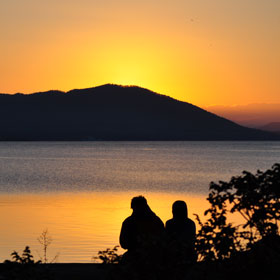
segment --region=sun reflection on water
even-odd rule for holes
[[[1,210],[0,215],[1,223],[0,228],[1,236],[0,245],[1,249],[0,260],[8,259],[10,254],[13,250],[22,251],[26,244],[30,246],[35,258],[38,258],[37,250],[39,253],[41,249],[37,239],[43,230],[47,228],[53,238],[53,242],[49,248],[49,252],[50,258],[58,252],[60,253],[59,262],[90,262],[92,257],[100,250],[117,245],[121,224],[124,219],[131,214],[130,203],[132,197],[138,195],[145,195],[151,208],[164,222],[172,217],[171,208],[173,202],[178,199],[187,201],[189,212],[189,217],[194,219],[193,212],[201,215],[208,206],[205,196],[181,194],[130,192],[116,192],[112,193],[104,192],[92,192],[90,193],[31,194],[18,195],[14,194],[2,194],[0,205]]]

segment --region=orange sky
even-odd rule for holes
[[[10,0],[0,2],[0,92],[7,93],[23,92],[28,93],[53,89],[66,90],[96,86],[107,83],[138,85],[166,95],[201,106],[257,103],[280,103],[280,86],[279,82],[280,64],[280,0],[236,0],[232,1],[216,0],[145,0],[138,1],[124,0],[50,0],[46,1],[34,0]]]

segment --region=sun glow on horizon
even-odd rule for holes
[[[279,19],[280,2],[273,0],[262,2],[253,0],[224,2],[218,0],[210,1],[180,1],[144,0],[140,2],[105,0],[101,2],[96,0],[67,0],[42,2],[33,0],[13,0],[0,2],[1,50],[0,93],[14,93],[18,92],[29,93],[54,89],[66,91],[76,88],[86,88],[109,83],[140,86],[165,95],[200,106],[241,104],[256,103],[280,103],[280,89],[278,81],[280,62],[279,50],[280,46]]]

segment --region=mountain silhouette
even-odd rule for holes
[[[102,86],[84,89],[77,89],[66,92],[56,91],[40,92],[32,94],[0,94],[0,140],[7,140],[276,140],[280,137],[272,133],[243,127],[233,122],[206,111],[194,105],[176,100],[170,97],[164,96],[136,86],[121,86],[109,84]]]

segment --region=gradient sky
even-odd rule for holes
[[[143,0],[139,1],[121,0],[0,0],[0,92],[7,93],[23,92],[28,93],[53,89],[66,90],[96,86],[106,83],[137,85],[201,106],[257,103],[280,103],[280,0]]]

